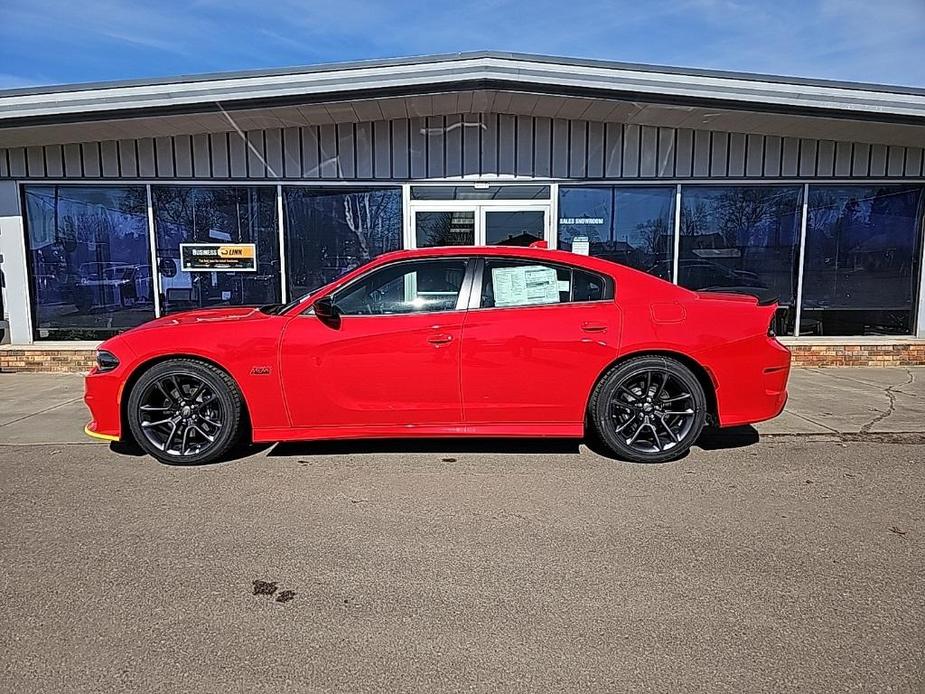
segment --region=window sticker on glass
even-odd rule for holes
[[[559,303],[559,285],[556,269],[540,266],[516,266],[510,267],[492,268],[492,281],[495,307],[530,305]]]

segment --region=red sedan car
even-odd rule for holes
[[[680,456],[695,442],[706,422],[723,427],[761,421],[778,415],[786,402],[790,355],[769,330],[776,305],[760,305],[756,298],[743,295],[693,292],[629,268],[592,257],[536,248],[490,247],[448,247],[388,253],[310,295],[284,305],[197,310],[160,318],[106,341],[99,349],[97,366],[86,376],[86,402],[93,416],[86,433],[111,440],[132,440],[158,460],[171,463],[206,463],[220,458],[244,436],[255,442],[374,437],[582,437],[591,432],[617,457],[640,462],[661,462]]]

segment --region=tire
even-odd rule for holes
[[[673,358],[658,356],[640,356],[615,365],[600,379],[589,398],[589,420],[594,433],[602,444],[616,457],[636,463],[662,463],[682,457],[698,439],[706,421],[707,400],[701,383],[688,367]]]
[[[193,359],[177,358],[156,364],[144,372],[133,386],[128,398],[126,415],[132,437],[144,451],[162,463],[174,465],[201,465],[221,460],[238,442],[242,430],[243,412],[242,397],[234,380],[224,371],[213,365]]]

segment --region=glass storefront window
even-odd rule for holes
[[[914,312],[920,268],[923,208],[923,187],[919,185],[822,185],[810,187],[800,335],[863,335],[908,334],[914,332]]]
[[[776,318],[775,331],[782,335],[792,335],[794,331],[794,304],[796,295],[802,206],[802,186],[684,186],[682,190],[682,203],[678,271],[678,283],[692,290],[738,291],[755,294],[763,299],[777,299],[780,307]]]
[[[326,284],[383,253],[402,248],[402,197],[400,188],[316,188],[287,186],[283,188],[288,284],[291,297],[297,297]]]
[[[25,187],[25,209],[36,339],[69,340],[101,340],[154,318],[154,310],[147,217],[146,191],[144,186],[60,186],[39,185]]]
[[[223,305],[257,305],[279,302],[281,293],[279,242],[276,212],[276,188],[268,186],[152,186],[158,270],[161,290],[161,309],[163,314],[196,308]],[[256,245],[256,272],[201,271],[187,272],[181,270],[180,247],[181,243],[251,243]]]
[[[559,193],[558,248],[571,251],[573,237],[586,237],[590,240],[590,254],[648,272],[667,280],[671,279],[673,252],[675,187],[560,186]]]

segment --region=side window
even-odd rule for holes
[[[343,315],[390,315],[455,310],[466,269],[466,261],[458,259],[429,259],[416,261],[395,263],[371,272],[333,295],[333,302]]]
[[[483,274],[480,307],[485,308],[542,305],[575,302],[596,301],[608,298],[607,282],[603,277],[577,269],[513,260],[486,260]]]
[[[601,276],[579,270],[572,270],[572,301],[576,302],[599,301],[603,300],[607,298],[607,286],[605,280]]]

